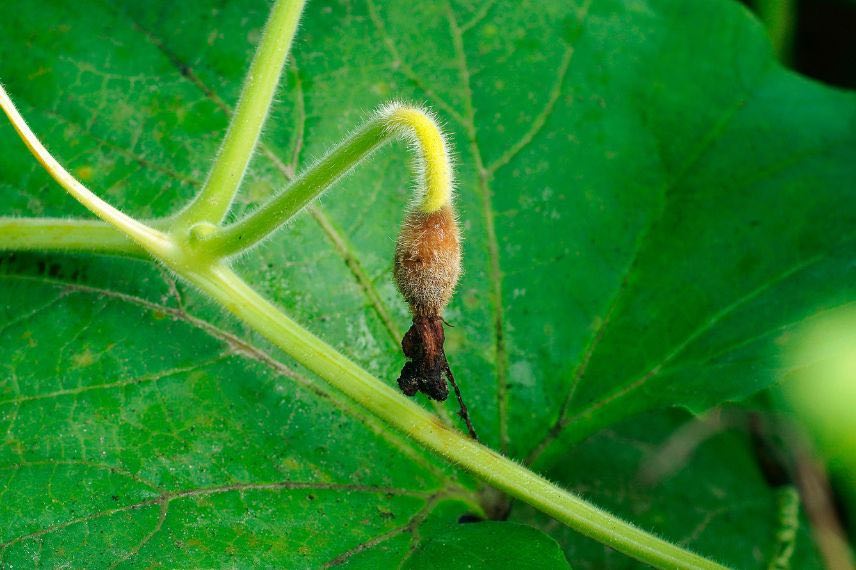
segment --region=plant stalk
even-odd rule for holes
[[[529,504],[583,534],[630,556],[659,568],[706,569],[724,569],[720,565],[652,535],[594,506],[553,484],[517,463],[447,427],[437,418],[367,372],[281,312],[250,287],[225,265],[215,265],[206,270],[184,276],[238,317],[309,369],[373,414],[427,447],[463,467],[497,488]]]
[[[179,224],[189,226],[201,221],[219,223],[225,217],[237,192],[256,146],[280,79],[281,74],[298,26],[305,0],[278,0],[273,7],[245,81],[242,92],[231,121],[228,131],[202,190],[177,217]]]
[[[148,259],[152,258],[149,254],[124,234],[106,223],[95,220],[82,220],[55,218],[0,218],[0,250],[33,251],[66,251],[122,255]]]

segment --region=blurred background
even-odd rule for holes
[[[759,400],[759,407],[767,410],[744,419],[753,431],[758,457],[769,482],[787,487],[783,479],[777,483],[785,463],[793,462],[787,469],[793,474],[808,515],[812,520],[816,542],[828,568],[853,568],[852,552],[847,544],[856,534],[854,515],[856,511],[856,310],[844,310],[806,325],[794,358],[802,364],[798,373],[774,387]],[[856,0],[742,0],[764,23],[779,59],[788,67],[829,85],[850,89],[856,88]],[[783,493],[783,506],[788,501]],[[782,461],[787,454],[791,461]]]
[[[755,12],[765,24],[781,60],[788,65],[802,73],[831,85],[856,89],[856,0],[742,0],[742,2]]]

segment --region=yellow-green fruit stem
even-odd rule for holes
[[[421,110],[411,107],[402,106],[394,108],[390,115],[389,120],[390,125],[406,129],[415,140],[421,156],[421,165],[424,172],[424,196],[418,210],[427,213],[435,212],[451,202],[453,184],[453,175],[445,139],[435,120],[428,114]]]

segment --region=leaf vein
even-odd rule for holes
[[[556,75],[556,79],[549,93],[548,98],[543,108],[535,117],[526,133],[506,150],[499,158],[486,167],[490,176],[507,164],[520,152],[529,145],[543,128],[554,109],[557,102],[561,95],[565,79],[576,49],[574,45],[567,45],[564,51]],[[592,0],[587,0],[579,10],[577,16],[581,25],[586,21]]]
[[[402,74],[428,96],[436,105],[461,124],[466,126],[467,120],[457,110],[435,91],[426,85],[421,78],[406,61],[402,58],[394,41],[388,32],[378,12],[373,0],[367,0],[370,17],[393,60],[391,67]]]
[[[637,390],[646,384],[649,380],[662,372],[665,366],[682,354],[685,349],[696,340],[708,332],[717,324],[741,307],[755,299],[771,288],[786,280],[797,273],[816,263],[824,257],[821,255],[817,255],[796,265],[754,288],[719,311],[697,328],[681,342],[677,345],[657,364],[641,377],[609,395],[594,403],[567,420],[568,425],[578,419],[589,416],[595,411]]]
[[[327,391],[318,383],[296,372],[261,349],[254,346],[236,336],[182,310],[162,305],[125,293],[78,284],[71,284],[42,277],[38,278],[18,275],[0,275],[0,279],[14,279],[38,282],[63,289],[63,294],[74,291],[79,291],[91,294],[110,297],[142,307],[154,312],[165,314],[175,319],[183,321],[229,346],[234,353],[262,364],[278,374],[294,380],[299,385],[317,396],[330,402],[339,409],[358,419],[375,434],[438,478],[457,478],[456,474],[443,472],[432,462],[427,459],[423,452],[399,436],[394,434],[381,423],[370,416],[355,413],[350,403],[342,397]]]
[[[643,230],[636,241],[632,257],[623,274],[618,288],[608,303],[603,319],[592,335],[590,340],[572,379],[557,418],[544,437],[532,449],[527,458],[527,464],[534,463],[548,447],[558,439],[563,429],[570,422],[567,413],[573,401],[573,397],[579,382],[585,372],[583,365],[587,366],[612,321],[611,317],[626,295],[630,278],[635,270],[645,243],[665,213],[668,197],[693,168],[700,162],[706,152],[737,115],[751,97],[753,92],[738,98],[733,105],[729,106],[702,137],[696,149],[678,170],[662,191],[663,198],[660,209]]]

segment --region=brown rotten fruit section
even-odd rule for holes
[[[403,393],[411,397],[417,392],[422,392],[434,400],[443,401],[448,397],[448,388],[443,375],[447,374],[448,366],[443,347],[444,333],[442,320],[438,317],[415,317],[411,327],[405,335],[402,341],[402,347],[405,355],[408,359],[401,372],[398,383]]]
[[[402,391],[409,396],[421,391],[432,399],[443,401],[448,397],[447,376],[451,381],[451,373],[443,350],[444,336],[442,313],[454,290],[461,272],[460,237],[456,219],[450,204],[432,212],[412,211],[406,216],[396,245],[394,275],[399,290],[409,305],[413,316],[413,324],[403,338],[402,347],[408,362],[404,365],[398,382]]]

